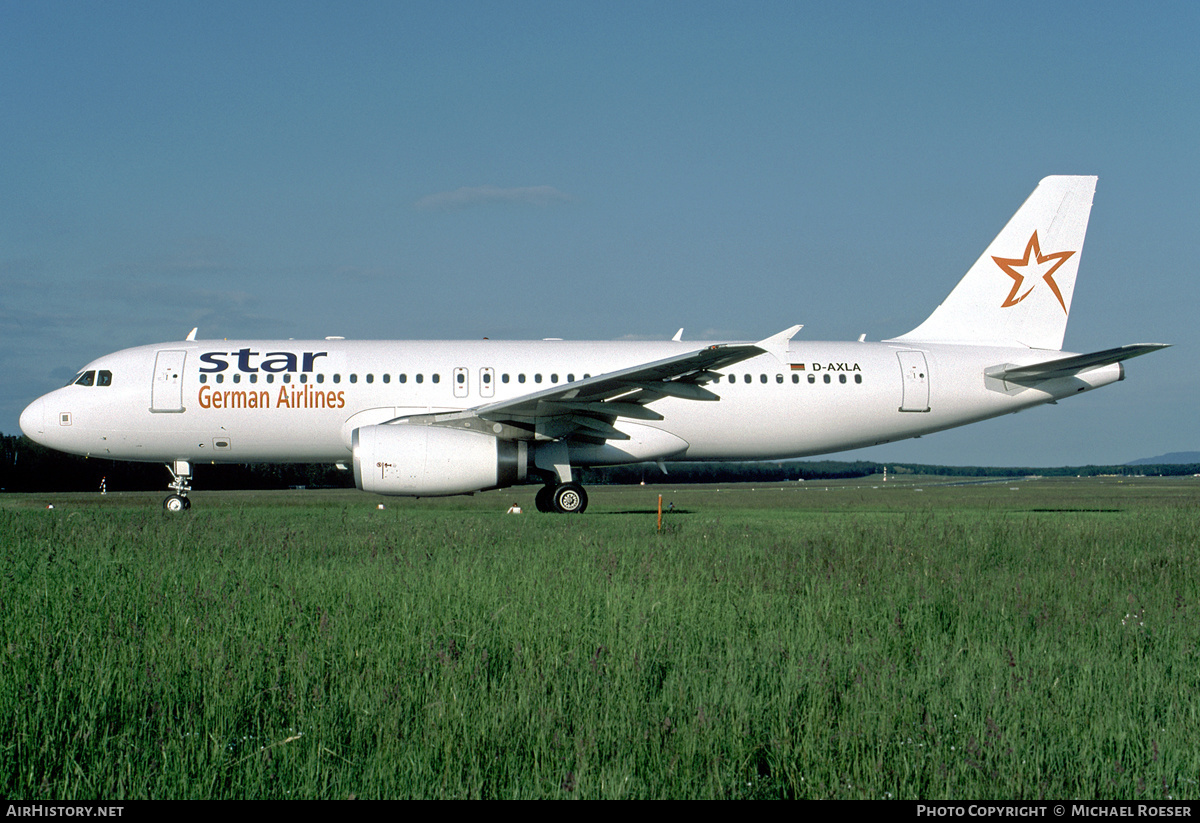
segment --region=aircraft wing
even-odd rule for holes
[[[1086,354],[1075,355],[1031,365],[1007,367],[994,373],[989,372],[989,376],[1013,382],[1033,382],[1074,375],[1086,370],[1116,363],[1168,347],[1169,344],[1133,344]]]
[[[608,440],[624,440],[630,437],[613,426],[617,418],[655,421],[664,419],[662,415],[647,406],[667,396],[698,401],[719,401],[718,395],[703,386],[718,377],[715,371],[773,350],[790,338],[795,328],[757,343],[716,344],[671,357],[591,377],[505,400],[478,406],[464,411],[415,415],[388,422],[472,428],[491,432],[503,439],[527,439],[550,440],[568,438],[598,443]]]
[[[483,420],[529,425],[553,421],[553,429],[564,429],[558,437],[582,428],[582,434],[609,439],[627,439],[625,435],[611,427],[612,420],[619,417],[647,420],[663,420],[662,416],[646,406],[666,396],[701,401],[716,401],[720,397],[703,386],[717,377],[713,371],[762,354],[764,350],[752,344],[723,344],[596,376],[508,400],[481,406],[472,411]]]

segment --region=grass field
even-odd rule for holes
[[[583,517],[502,513],[513,500],[532,510],[531,489],[423,501],[385,500],[356,492],[196,493],[187,515],[165,515],[158,494],[0,496],[0,795],[20,799],[456,797],[1198,798],[1200,790],[1200,479],[1046,479],[963,485],[912,478],[763,487],[596,487]],[[657,532],[654,512],[659,492],[676,507]]]

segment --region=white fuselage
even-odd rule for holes
[[[669,342],[248,340],[165,343],[124,350],[96,359],[79,372],[110,373],[110,377],[69,385],[35,400],[20,417],[22,430],[40,443],[67,452],[126,460],[165,462],[334,462],[350,460],[353,430],[410,415],[469,409],[695,350],[696,343]],[[616,421],[630,440],[571,447],[570,463],[580,466],[655,460],[748,460],[810,456],[908,438],[1028,408],[1120,380],[1123,367],[1115,363],[1026,388],[986,376],[990,369],[1062,358],[1066,353],[1033,349],[934,344],[793,342],[783,359],[767,353],[720,370],[719,379],[705,386],[721,399],[706,401],[666,397],[648,404],[663,420]]]

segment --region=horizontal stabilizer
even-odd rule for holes
[[[1071,376],[1087,370],[1120,362],[1167,347],[1170,344],[1133,344],[1086,354],[1076,355],[1031,365],[1009,367],[993,372],[989,371],[988,376],[999,378],[1012,382],[1031,382]]]

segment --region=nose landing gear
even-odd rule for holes
[[[172,477],[172,481],[167,487],[174,492],[162,501],[164,509],[169,512],[181,512],[191,509],[191,502],[187,495],[191,490],[190,482],[192,477],[190,462],[177,460],[166,466]]]

